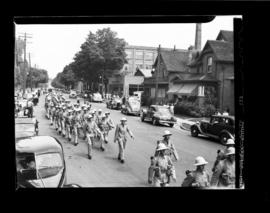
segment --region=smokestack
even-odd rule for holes
[[[201,23],[197,23],[196,26],[195,42],[195,50],[201,50]]]
[[[174,52],[176,49],[176,45],[174,45]]]

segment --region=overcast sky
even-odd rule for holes
[[[195,39],[195,24],[77,24],[75,25],[16,25],[16,33],[28,33],[33,35],[28,41],[32,43],[27,44],[27,57],[29,51],[31,56],[31,65],[34,66],[36,64],[38,68],[41,68],[47,70],[50,78],[54,78],[58,72],[62,72],[64,66],[73,61],[73,57],[80,49],[81,45],[85,40],[90,31],[94,33],[99,29],[109,27],[116,32],[119,38],[123,38],[130,45],[157,47],[160,43],[161,47],[173,48],[175,44],[177,49],[187,49],[190,45],[194,45]],[[218,16],[211,22],[202,24],[202,49],[207,40],[215,40],[220,30],[233,30],[233,18],[242,16]]]

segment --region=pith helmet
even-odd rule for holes
[[[226,145],[234,145],[235,143],[233,139],[229,138],[227,141]]]
[[[168,148],[165,144],[161,143],[158,145],[157,151],[164,150],[168,149]]]
[[[162,136],[172,135],[172,134],[169,130],[165,130],[164,133],[164,135]]]
[[[208,164],[207,160],[206,162],[205,159],[203,157],[200,156],[196,157],[194,166],[195,165],[196,166]]]
[[[123,119],[122,117],[120,121],[127,121],[127,120],[124,116]]]
[[[233,147],[229,147],[226,152],[225,154],[226,156],[235,154],[235,148]]]

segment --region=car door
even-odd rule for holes
[[[217,117],[219,118],[215,118],[209,127],[208,132],[210,134],[217,136],[219,136],[221,132],[224,128],[225,124],[225,122],[224,118]]]

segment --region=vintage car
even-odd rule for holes
[[[228,138],[234,138],[235,130],[235,120],[234,116],[220,115],[213,115],[210,117],[210,121],[203,120],[199,122],[199,121],[194,124],[190,127],[191,134],[193,137],[197,137],[198,135],[202,135],[210,137],[219,140],[221,144],[225,144]]]
[[[77,98],[77,94],[76,91],[71,91],[69,95],[69,98]]]
[[[173,127],[176,122],[176,118],[172,115],[168,106],[155,105],[151,105],[148,109],[142,109],[141,112],[140,117],[141,115],[141,120],[142,122],[146,120],[151,121],[153,125],[164,124],[169,124],[170,127]]]
[[[140,114],[140,102],[138,98],[136,97],[130,97],[125,103],[122,107],[121,112],[126,115],[131,114],[139,116]]]
[[[93,93],[92,98],[91,96],[92,101],[91,99],[92,102],[97,102],[101,103],[103,101],[102,97],[100,93]]]
[[[113,98],[112,99],[107,101],[106,104],[108,109],[114,109],[118,110],[121,109],[122,105],[122,99],[117,97]]]
[[[66,168],[64,156],[63,148],[60,142],[56,138],[49,136],[34,136],[16,140],[16,160],[17,182],[17,188],[51,188],[61,187],[65,188],[70,187],[81,187],[76,184],[70,184],[66,185]]]
[[[38,135],[39,131],[38,124],[39,123],[37,119],[33,118],[28,118],[20,117],[15,119],[15,138],[29,137],[32,136]]]

